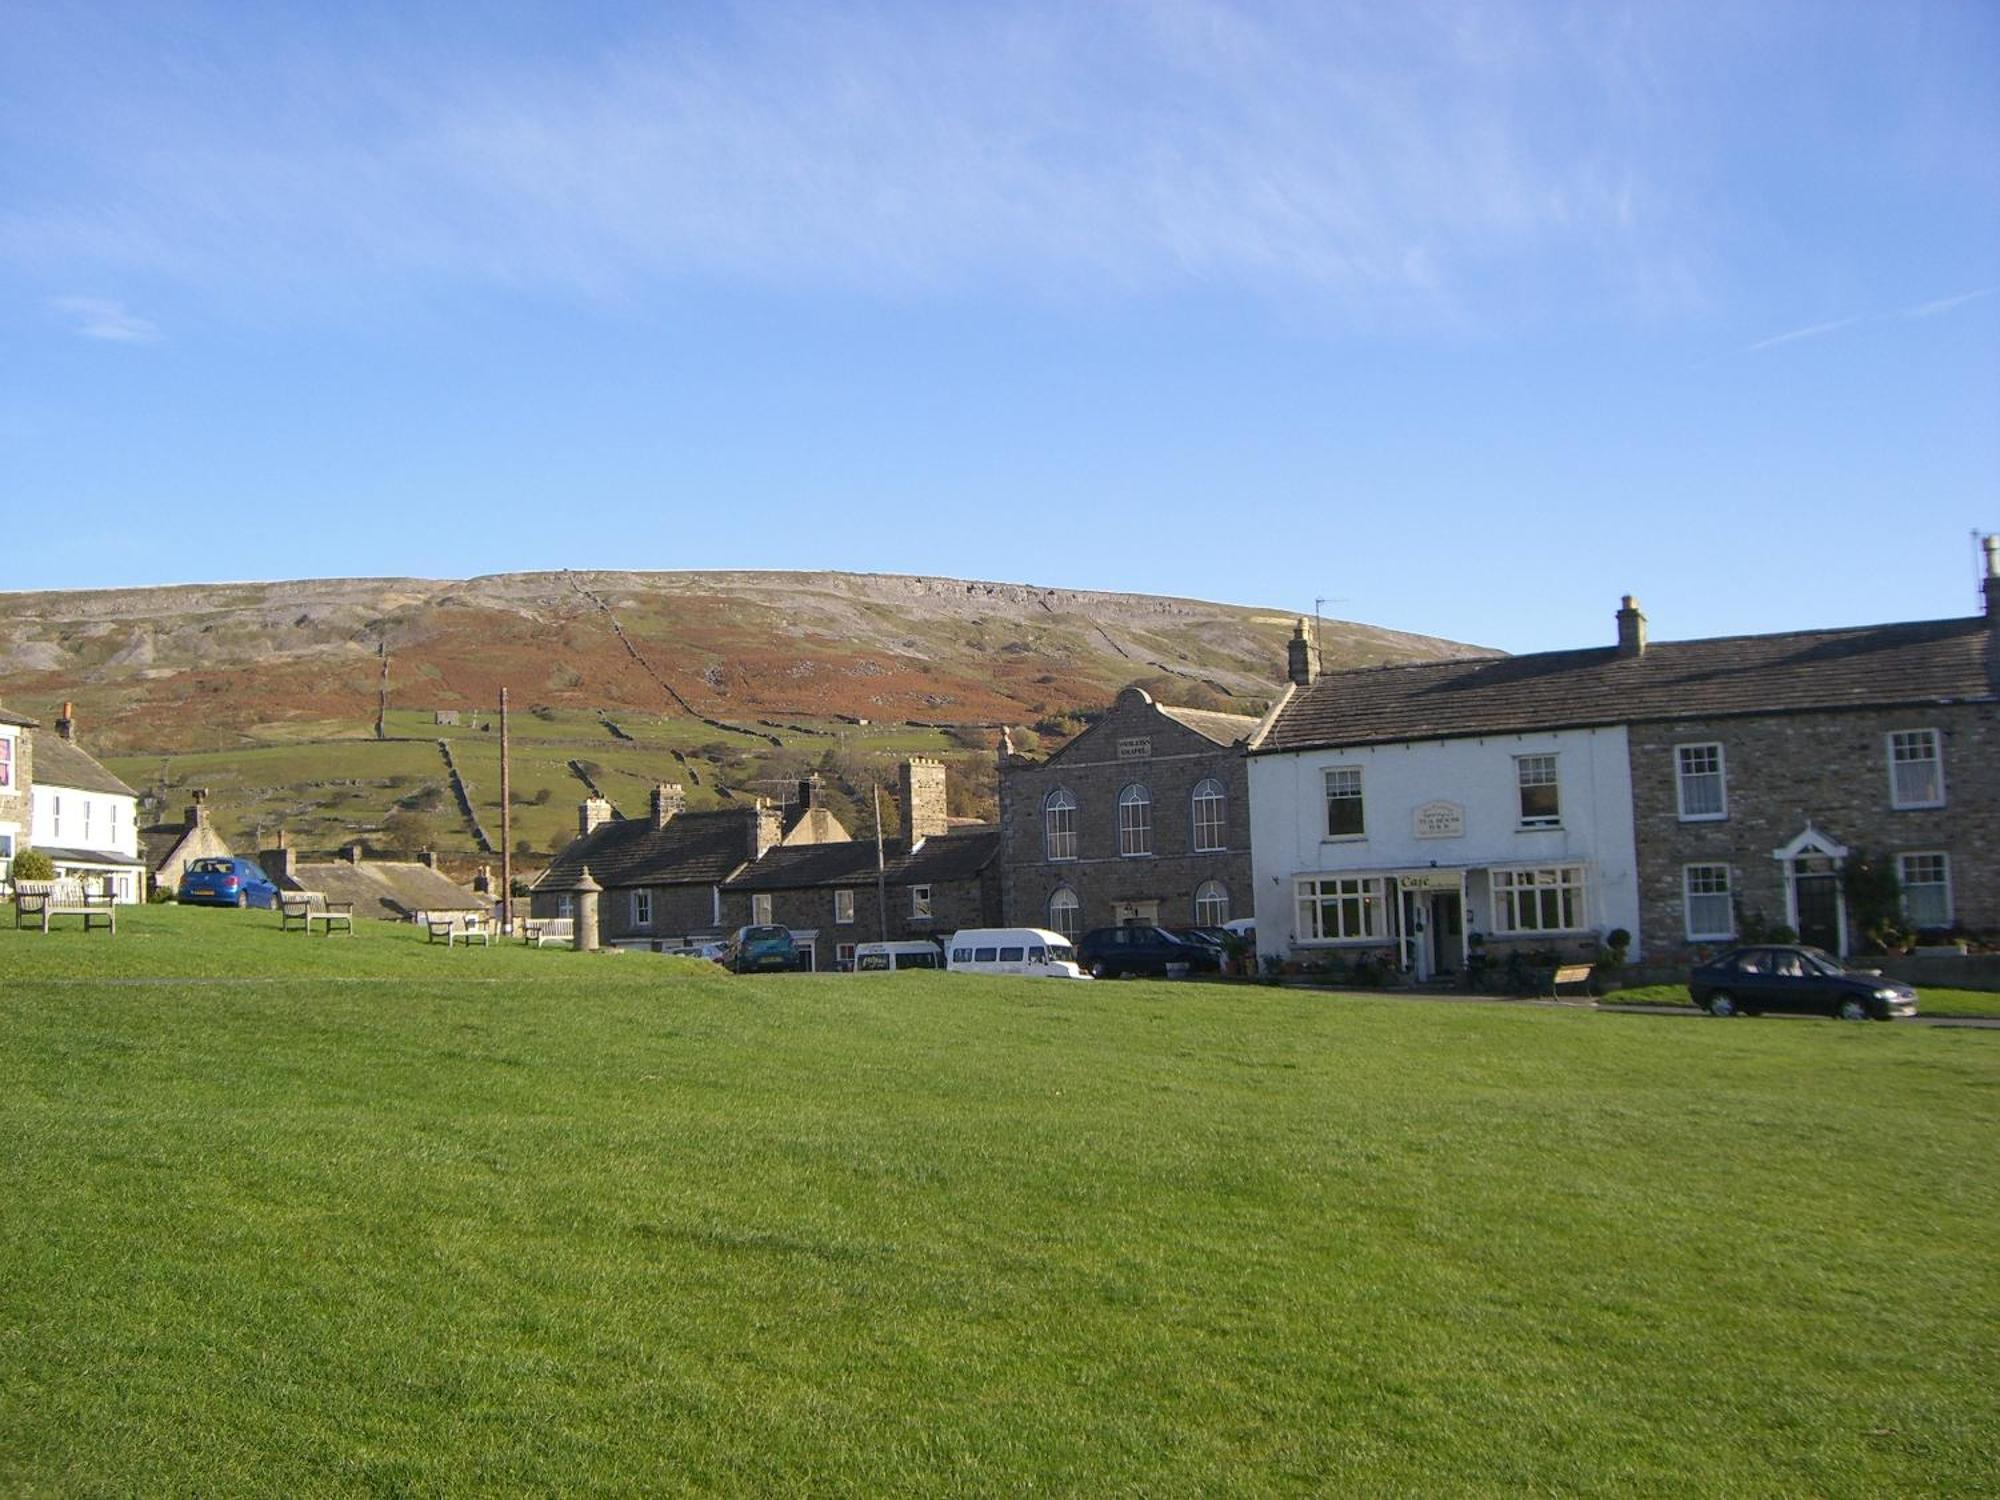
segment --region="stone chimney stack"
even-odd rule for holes
[[[1645,653],[1647,641],[1646,618],[1640,611],[1633,596],[1626,594],[1616,615],[1617,627],[1617,654],[1622,657],[1641,657]]]
[[[1291,682],[1301,687],[1309,687],[1314,679],[1311,645],[1308,639],[1305,620],[1300,616],[1287,650],[1287,676]]]
[[[821,801],[821,780],[815,773],[797,782],[797,805],[802,812],[807,812],[819,806]]]
[[[1984,608],[1990,629],[2000,633],[2000,534],[1988,534],[1983,539],[1985,571],[1983,582]]]
[[[594,829],[611,820],[613,811],[608,800],[592,796],[579,803],[578,830],[579,837],[589,835]]]
[[[295,878],[296,864],[296,852],[290,845],[288,836],[281,830],[277,833],[275,847],[259,851],[258,863],[265,873],[274,880],[291,880]]]
[[[76,723],[73,702],[64,701],[62,715],[56,720],[55,729],[60,739],[73,744],[76,740]]]
[[[781,841],[783,833],[782,816],[779,809],[760,796],[751,807],[743,809],[745,833],[744,853],[746,859],[753,862]]]
[[[363,860],[364,854],[363,845],[358,841],[347,844],[341,851],[341,857],[351,864],[359,865]]]
[[[426,867],[433,870],[438,869],[438,855],[434,849],[424,849],[419,856],[419,862]]]
[[[654,787],[650,795],[650,817],[652,825],[656,830],[664,828],[674,817],[685,809],[685,788],[679,783],[661,783]]]
[[[185,825],[190,829],[206,826],[210,820],[210,815],[206,806],[207,788],[195,788],[191,793],[193,800],[186,810]]]
[[[899,769],[899,786],[905,837],[911,849],[926,838],[942,835],[948,831],[946,784],[946,769],[941,762],[925,758],[914,758],[904,761]]]

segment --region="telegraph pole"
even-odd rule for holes
[[[500,739],[501,862],[501,908],[500,925],[503,936],[511,936],[512,909],[511,904],[511,866],[513,843],[511,832],[511,805],[508,689],[502,686],[499,697]]]
[[[887,942],[886,893],[886,871],[880,810],[879,783],[871,781],[871,795],[873,808],[877,861],[878,911],[878,941]]]

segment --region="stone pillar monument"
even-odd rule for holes
[[[571,889],[575,896],[575,909],[573,947],[578,953],[598,950],[598,930],[599,896],[604,888],[592,877],[586,864],[581,870],[576,883]]]

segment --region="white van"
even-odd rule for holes
[[[908,970],[942,970],[945,966],[943,955],[937,943],[927,940],[910,940],[906,941],[860,943],[856,946],[853,961],[853,973],[894,972]]]
[[[1074,949],[1067,938],[1051,930],[1028,928],[1000,928],[992,929],[964,929],[955,933],[948,944],[948,968],[953,972],[1001,974],[1078,979],[1088,979],[1076,962]]]

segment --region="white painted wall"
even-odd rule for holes
[[[26,844],[40,848],[58,847],[138,857],[137,800],[132,796],[90,791],[44,783],[38,779],[31,788],[31,832]],[[119,870],[113,878],[119,901],[137,901],[143,897],[143,869]]]
[[[1601,932],[1624,926],[1640,941],[1628,738],[1622,726],[1604,728],[1251,756],[1248,762],[1253,873],[1259,954],[1290,953],[1296,939],[1295,879],[1301,875],[1367,873],[1428,867],[1477,869],[1581,862],[1590,866],[1586,899],[1591,927]],[[1516,755],[1557,754],[1562,826],[1550,829],[1520,829]],[[1334,766],[1359,766],[1363,772],[1365,831],[1360,839],[1328,840],[1325,831],[1324,771]],[[1417,808],[1442,800],[1464,808],[1462,836],[1419,839],[1414,828]],[[1469,929],[1492,933],[1490,896],[1484,877],[1468,881]]]

